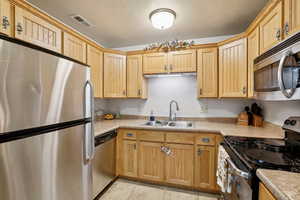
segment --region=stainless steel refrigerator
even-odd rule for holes
[[[93,117],[93,90],[90,81],[90,70],[88,66],[53,52],[22,41],[0,36],[0,200],[92,200],[92,179],[91,162],[94,152]]]

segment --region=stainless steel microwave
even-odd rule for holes
[[[283,41],[254,60],[254,98],[259,100],[272,101],[296,100],[300,100],[300,32],[290,37]]]

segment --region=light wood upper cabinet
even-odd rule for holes
[[[259,56],[259,27],[257,27],[248,37],[248,97],[250,98],[254,96],[254,59]]]
[[[104,97],[109,98],[121,98],[126,97],[126,56],[120,55],[118,54],[104,53]]]
[[[147,54],[143,55],[143,74],[153,74],[164,73],[168,72],[168,67],[167,69],[168,61],[168,55],[165,53],[150,53],[152,54]]]
[[[219,50],[219,97],[247,97],[247,39],[241,39],[220,47]]]
[[[259,186],[259,200],[276,200],[276,199],[270,191],[265,187],[263,183],[260,183]]]
[[[287,37],[300,30],[300,1],[298,0],[284,0],[284,33],[285,37]]]
[[[171,73],[182,72],[195,72],[196,70],[196,50],[184,50],[180,51],[168,52],[168,68]]]
[[[62,37],[62,31],[58,28],[46,21],[34,15],[26,10],[19,7],[15,5],[15,37],[22,40],[32,43],[51,50],[61,53],[62,49],[62,43],[61,45]]]
[[[171,155],[166,155],[165,174],[166,172],[166,182],[174,184],[176,184],[188,186],[193,186],[194,172],[193,174],[194,168],[194,146],[192,145],[176,144],[167,144],[167,146],[171,151]]]
[[[217,48],[209,48],[207,49],[199,49],[197,52],[197,62],[198,68],[197,73],[198,95],[198,97],[202,98],[203,97],[218,97],[218,52]]]
[[[91,68],[91,78],[94,88],[94,97],[98,98],[102,98],[103,96],[103,52],[102,52],[98,49],[92,46],[88,45],[87,48],[87,63]]]
[[[87,45],[86,43],[78,38],[71,35],[65,32],[64,33],[64,50],[64,55],[65,55],[81,62],[86,63]]]
[[[0,0],[0,15],[1,21],[0,32],[5,34],[9,36],[11,36],[12,29],[13,23],[11,14],[11,2],[10,4],[9,0]]]
[[[213,146],[198,146],[196,147],[195,156],[195,186],[200,188],[207,189],[213,189],[215,188],[216,176],[215,156],[216,157],[215,151],[215,147]]]
[[[154,181],[163,181],[164,179],[164,155],[161,151],[161,146],[163,146],[163,143],[144,142],[140,142],[139,149],[139,159],[138,166],[139,174],[139,178],[141,178]]]
[[[260,28],[260,53],[263,53],[271,48],[279,42],[281,41],[282,37],[282,1],[280,1],[276,6],[260,23],[259,30]]]
[[[144,77],[143,78],[142,65],[142,55],[135,55],[133,56],[127,56],[127,97],[134,98],[147,98],[147,94],[146,81]]]
[[[137,145],[136,141],[127,140],[123,140],[122,158],[123,164],[123,170],[122,175],[132,177],[137,177],[138,173],[137,175]]]

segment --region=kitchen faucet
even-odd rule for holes
[[[179,111],[179,107],[177,102],[175,100],[171,100],[169,106],[170,106],[169,109],[169,121],[176,121],[176,113],[173,114],[172,111],[172,105],[174,102],[176,106],[176,110]]]

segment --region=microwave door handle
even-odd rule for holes
[[[291,98],[293,95],[295,91],[295,88],[287,89],[285,87],[283,80],[283,67],[285,62],[287,58],[288,57],[292,55],[293,54],[289,51],[285,53],[284,54],[280,61],[278,69],[278,81],[279,87],[284,96],[288,97],[286,98]]]
[[[84,110],[85,118],[88,117],[92,118],[91,119],[91,122],[85,124],[85,128],[84,145],[84,153],[85,161],[88,162],[93,159],[95,152],[95,148],[94,129],[94,94],[92,85],[90,81],[87,81],[84,88]],[[91,95],[87,95],[87,88],[89,88],[90,94]],[[89,109],[91,110],[87,110],[87,107],[91,108]],[[89,106],[87,105],[90,104]]]
[[[233,163],[231,159],[228,158],[227,160],[226,158],[227,162],[231,168],[229,168],[229,172],[234,174],[235,175],[236,175],[243,178],[248,179],[250,178],[250,174],[247,172],[245,172],[237,168],[235,164]]]

